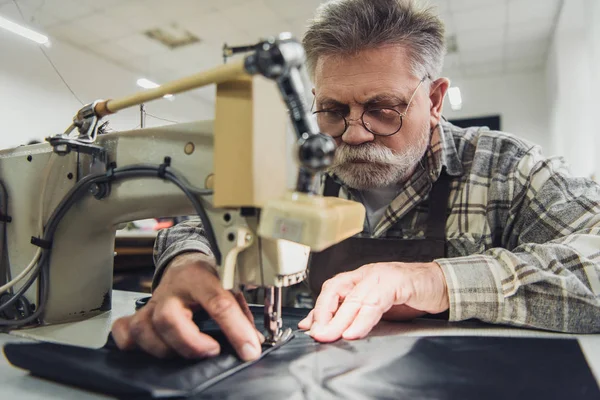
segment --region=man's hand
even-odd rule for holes
[[[202,308],[217,322],[241,358],[246,361],[257,359],[261,353],[261,342],[265,339],[254,327],[252,315],[242,295],[235,295],[223,289],[217,276],[213,259],[201,253],[186,253],[175,258],[168,266],[150,301],[134,315],[118,319],[112,327],[113,336],[118,347],[123,350],[139,348],[162,359],[175,353],[187,358],[200,358],[218,355],[221,347],[213,338],[200,332],[196,324],[192,321],[193,311]]]
[[[310,329],[310,335],[315,339],[322,342],[330,342],[343,338],[349,340],[362,338],[366,336],[385,314],[386,319],[414,317],[429,313],[439,313],[449,309],[449,303],[445,278],[440,266],[436,263],[403,263],[395,262],[369,264],[353,271],[342,273],[325,282],[314,309],[298,326],[302,329]]]

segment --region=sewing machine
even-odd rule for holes
[[[12,329],[82,320],[110,310],[115,231],[119,224],[137,219],[198,214],[214,251],[223,287],[231,290],[242,285],[268,288],[265,303],[265,327],[272,344],[285,334],[281,330],[281,288],[305,279],[310,250],[318,251],[362,231],[365,208],[357,203],[335,198],[325,198],[315,194],[316,178],[332,161],[335,145],[330,137],[320,134],[304,99],[307,80],[302,46],[286,34],[254,45],[243,59],[121,99],[94,102],[80,109],[66,133],[50,136],[47,143],[0,151],[0,268],[3,281],[0,291],[0,327]],[[210,84],[217,84],[215,122],[198,122],[104,134],[98,130],[100,118],[126,108]],[[290,120],[298,139],[298,179],[295,191],[286,191],[286,127]]]

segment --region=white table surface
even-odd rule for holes
[[[455,323],[431,320],[419,320],[408,323],[380,323],[371,334],[372,336],[395,335],[416,337],[431,336],[493,336],[516,337],[557,338],[577,338],[596,380],[600,383],[600,335],[580,335],[560,334],[530,330],[501,327],[480,324],[475,322]],[[10,334],[0,334],[0,345],[11,342],[33,341],[33,338],[65,342],[90,347],[102,347],[109,332],[112,321],[122,316],[133,313],[135,300],[148,294],[118,291],[113,291],[113,310],[85,321],[75,323],[31,329]],[[36,400],[47,399],[77,400],[100,399],[108,399],[109,397],[84,391],[30,376],[27,372],[11,366],[3,356],[0,360],[0,399]]]

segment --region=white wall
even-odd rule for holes
[[[598,112],[600,108],[598,97],[600,90],[600,2],[596,0],[566,0],[563,6],[547,63],[547,84],[549,97],[551,148],[554,153],[564,156],[569,163],[574,174],[589,177],[593,175],[600,178],[600,161],[598,155],[600,151],[600,142],[598,126]]]
[[[0,29],[0,148],[6,148],[25,143],[32,139],[42,139],[47,136],[64,131],[69,125],[73,116],[81,106],[64,85],[45,58],[36,44]],[[86,103],[98,99],[115,98],[133,93],[141,89],[136,86],[136,82],[140,75],[122,68],[93,55],[55,40],[47,52],[61,73],[77,95]],[[197,98],[183,94],[175,97],[174,101],[162,100],[151,102],[146,105],[147,112],[160,117],[180,122],[213,118],[213,106]],[[122,130],[134,128],[139,124],[139,109],[129,109],[108,118],[113,129]],[[163,125],[168,123],[147,117],[147,126]]]
[[[456,78],[450,77],[453,86],[458,86],[461,91],[464,106],[458,111],[452,111],[447,96],[444,106],[444,116],[449,119],[462,118],[473,118],[492,115],[501,115],[501,130],[516,135],[539,145],[547,152],[550,144],[548,133],[548,112],[546,102],[546,84],[544,71],[538,71],[528,73],[500,75],[492,77],[470,78]]]

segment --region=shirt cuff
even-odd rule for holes
[[[501,281],[496,272],[501,270],[498,260],[492,256],[484,255],[471,255],[469,256],[435,260],[441,267],[446,279],[449,299],[449,321],[459,321],[473,318],[492,323],[499,323],[503,321],[504,298]]]
[[[152,292],[156,289],[168,264],[176,257],[182,254],[192,252],[199,252],[212,257],[213,253],[208,245],[198,240],[184,240],[172,243],[161,255],[159,259],[155,262],[156,266],[152,284]]]

